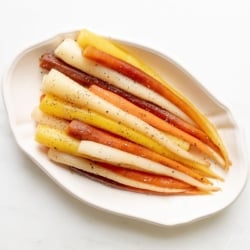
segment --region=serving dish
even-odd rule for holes
[[[244,146],[242,140],[241,132],[233,118],[231,112],[210,93],[189,73],[174,61],[168,57],[154,50],[134,43],[118,40],[129,51],[139,57],[194,102],[211,121],[215,124],[227,147],[233,164],[228,173],[216,168],[226,181],[216,183],[222,190],[210,195],[201,195],[189,196],[185,195],[169,196],[162,196],[139,194],[109,187],[57,165],[49,160],[38,144],[34,141],[35,125],[31,117],[31,113],[34,107],[38,105],[43,74],[39,66],[39,57],[44,53],[52,50],[64,39],[68,37],[75,38],[76,32],[68,33],[60,34],[50,39],[35,45],[21,52],[13,61],[3,80],[3,96],[11,128],[18,145],[48,176],[66,191],[80,200],[93,206],[110,212],[161,225],[170,226],[196,221],[221,211],[232,203],[240,194],[247,180],[247,166]]]

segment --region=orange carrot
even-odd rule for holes
[[[224,159],[225,160],[224,167],[227,168],[229,167],[231,163],[226,149],[216,129],[212,123],[186,98],[178,92],[168,84],[164,82],[164,83],[154,78],[140,69],[130,64],[111,55],[90,46],[89,46],[84,49],[83,54],[86,57],[115,70],[120,73],[142,84],[158,93],[170,101],[178,107],[190,117],[209,137],[213,142],[220,150],[220,152]]]
[[[122,190],[126,190],[127,191],[140,193],[148,195],[160,195],[164,196],[175,195],[183,195],[181,194],[190,195],[207,194],[207,192],[202,191],[194,187],[190,188],[181,192],[176,192],[178,193],[173,192],[169,193],[165,192],[159,192],[146,189],[139,188],[130,186],[116,182],[104,177],[89,173],[79,169],[72,167],[72,170],[76,172],[81,175],[85,176],[95,181],[97,181],[108,186],[112,187],[117,189],[118,188]],[[98,165],[100,165],[104,168],[106,167],[100,164]],[[125,174],[124,177],[126,177]]]
[[[76,120],[70,122],[68,129],[68,133],[72,136],[80,140],[89,140],[107,145],[124,151],[138,155],[162,164],[173,168],[182,172],[198,180],[208,184],[211,182],[201,174],[197,174],[197,172],[175,161],[165,157],[139,145],[121,138],[114,135],[91,126]]]
[[[147,111],[142,109],[118,95],[99,87],[95,85],[91,85],[89,90],[100,97],[122,109],[127,112],[134,115],[153,126],[163,131],[172,135],[180,138],[188,142],[206,155],[218,162],[219,161],[217,158],[218,154],[215,152],[205,144],[196,138],[175,127],[164,121],[158,117]],[[219,162],[220,164],[224,163]]]
[[[179,189],[185,189],[194,188],[191,185],[171,177],[158,175],[143,172],[125,168],[108,164],[103,163],[99,163],[101,166],[110,170],[115,173],[134,180],[152,185],[162,187],[172,188]]]

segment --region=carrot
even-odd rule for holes
[[[115,86],[110,84],[95,77],[77,69],[65,63],[58,58],[56,58],[54,54],[50,53],[46,53],[41,56],[40,61],[40,65],[43,69],[50,70],[53,68],[59,71],[85,87],[89,87],[90,85],[94,84],[102,88],[106,89],[119,95],[138,106],[150,112],[169,123],[174,126],[195,137],[199,139],[214,149],[218,152],[218,148],[213,147],[216,146],[210,141],[208,137],[203,131],[181,119],[172,113],[167,110],[165,110],[158,106],[150,102],[136,96]]]
[[[163,156],[137,144],[124,139],[120,138],[109,133],[93,127],[77,120],[72,120],[68,126],[67,130],[70,135],[80,140],[90,140],[96,142],[122,150],[127,152],[132,153],[137,155],[163,164],[172,168],[180,171],[196,179],[205,183],[210,183],[210,181],[203,176],[207,173],[197,174],[196,171],[189,168],[182,164]],[[214,175],[214,179],[218,177],[217,175]]]
[[[160,81],[146,73],[142,70],[128,63],[113,56],[91,46],[88,46],[84,49],[83,54],[84,56],[117,71],[153,90],[163,96],[167,99],[173,103],[189,116],[195,123],[203,129],[213,142],[217,146],[218,146],[223,157],[225,161],[224,167],[228,168],[231,164],[225,147],[215,127],[188,99],[183,96],[167,83]]]
[[[92,76],[73,67],[56,57],[55,56],[54,54],[50,53],[46,53],[41,56],[40,61],[40,67],[49,71],[52,69],[55,69],[59,71],[69,77],[73,80],[86,87],[90,87],[89,86],[94,83],[96,84],[100,84],[103,82],[102,81]]]
[[[98,162],[102,162],[127,168],[154,174],[168,176],[185,182],[198,188],[202,190],[211,191],[215,191],[221,188],[212,185],[205,184],[179,171],[157,162],[155,162],[146,158],[129,153],[106,145],[92,141],[86,140],[81,140],[78,149],[78,153],[84,157]]]
[[[174,192],[167,191],[167,190],[167,188],[158,187],[153,185],[148,186],[151,188],[151,189],[142,189],[142,187],[135,187],[120,183],[110,178],[104,177],[103,176],[88,172],[84,170],[76,168],[76,167],[69,165],[70,169],[74,171],[78,174],[86,177],[94,181],[96,181],[109,187],[126,191],[134,192],[149,195],[167,196],[172,195],[184,195],[182,194],[189,195],[201,195],[208,194],[208,192],[200,190],[194,187],[192,187],[188,189],[179,189],[178,192]],[[100,163],[99,166],[104,168]],[[154,189],[159,189],[153,191],[152,189]],[[110,173],[114,173],[111,170]],[[168,189],[169,190],[170,190],[174,191],[172,189]],[[144,183],[138,182],[139,183],[143,184]],[[66,163],[63,164],[67,165]],[[120,177],[122,177],[121,174]]]
[[[49,148],[53,148],[59,150],[59,151],[74,155],[80,155],[78,152],[78,148],[80,144],[80,141],[70,136],[63,130],[56,128],[50,127],[52,126],[42,124],[38,124],[37,128],[36,126],[35,140],[39,143]]]
[[[118,174],[119,175],[124,176],[130,179],[156,186],[163,187],[171,188],[188,189],[193,187],[191,185],[179,180],[175,179],[171,177],[158,175],[142,172],[131,169],[124,168],[113,165],[101,163],[100,165],[105,168],[109,169],[109,170]]]
[[[57,163],[63,164],[74,168],[89,174],[97,176],[99,180],[105,178],[105,184],[109,179],[109,183],[115,184],[115,187],[119,186],[121,188],[126,190],[143,192],[144,193],[159,194],[163,195],[178,194],[194,194],[207,193],[206,190],[203,191],[196,188],[187,188],[183,189],[171,187],[171,188],[153,185],[148,183],[142,182],[136,180],[117,173],[116,172],[104,167],[99,164],[89,160],[62,152],[59,151],[52,148],[48,149],[48,155],[49,159]]]
[[[196,138],[191,136],[190,135],[175,127],[170,125],[151,113],[138,107],[125,99],[109,91],[103,89],[95,85],[91,85],[89,89],[90,91],[99,96],[118,107],[129,113],[134,115],[153,126],[154,127],[159,129],[172,135],[180,138],[188,142],[199,150],[203,153],[215,160],[215,161],[221,165],[224,163],[223,159],[214,151],[202,142]]]
[[[35,107],[33,111],[32,112],[31,116],[34,121],[38,124],[41,124],[45,125],[62,130],[66,130],[69,124],[69,122],[63,119],[57,118],[57,117],[46,114],[39,109],[39,107]]]

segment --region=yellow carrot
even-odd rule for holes
[[[78,44],[83,48],[87,47],[89,45],[95,47],[113,55],[115,55],[119,58],[126,58],[126,62],[127,61],[140,67],[141,64],[131,55],[130,54],[114,45],[111,41],[90,31],[86,29],[84,29],[79,32],[77,39]]]
[[[80,155],[80,153],[78,153],[78,149],[80,142],[80,141],[70,136],[64,131],[59,129],[53,128],[47,125],[38,124],[35,135],[35,140],[41,144],[47,147],[56,149],[60,151],[68,153],[74,155]]]

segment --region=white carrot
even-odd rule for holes
[[[69,124],[69,122],[63,119],[58,118],[54,116],[46,114],[39,109],[39,107],[35,107],[31,114],[32,118],[36,123],[46,125],[57,129],[64,130],[66,129]]]

